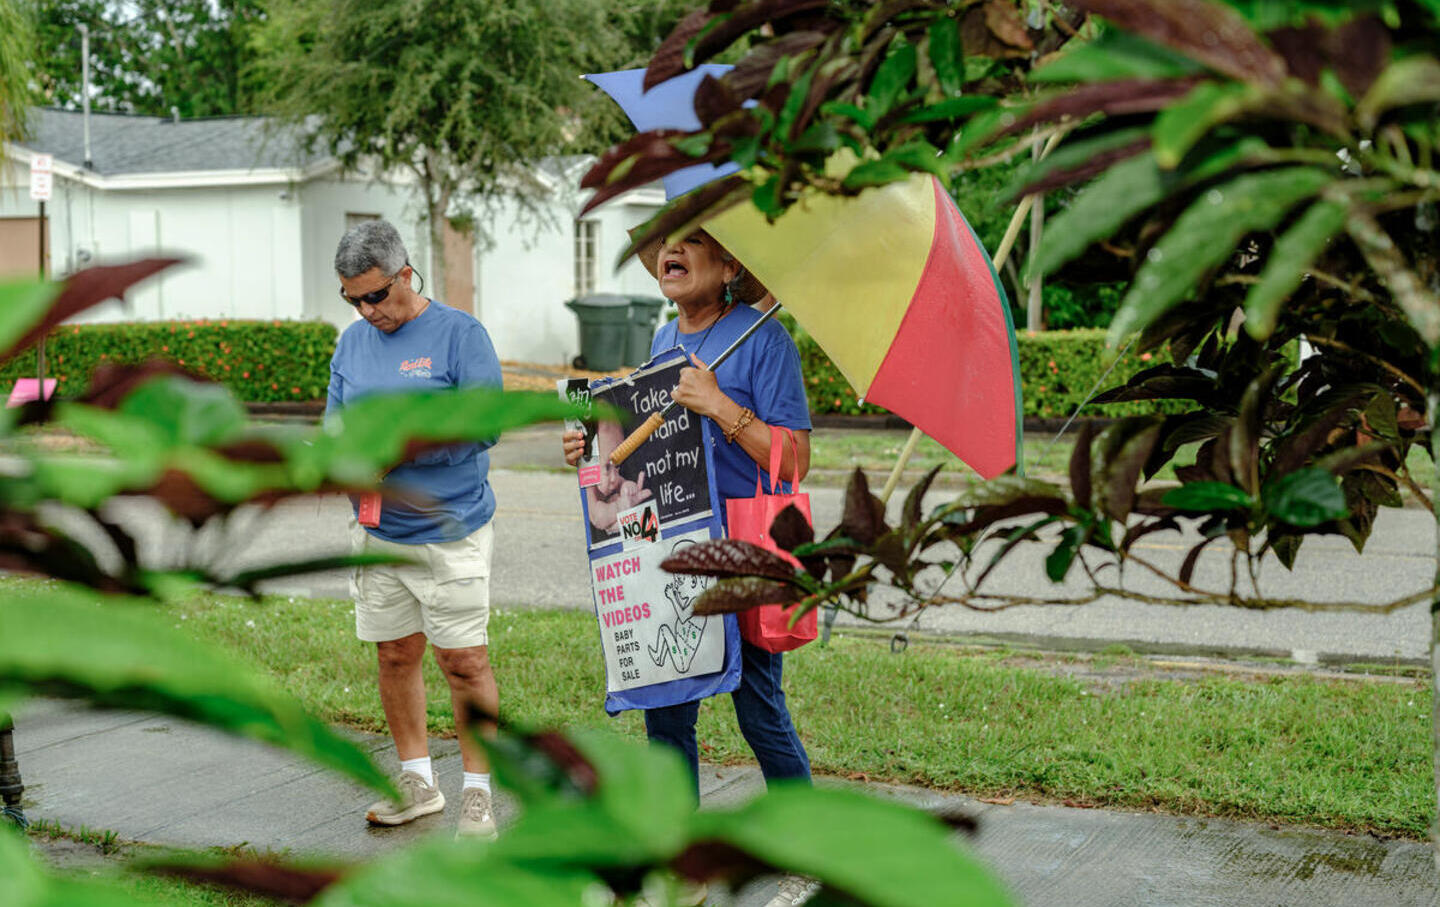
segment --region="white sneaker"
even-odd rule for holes
[[[796,907],[809,901],[819,890],[821,886],[819,882],[805,877],[793,874],[786,874],[780,881],[777,893],[766,905],[766,907]]]
[[[706,883],[681,879],[676,882],[673,903],[674,907],[702,907],[705,903],[709,893],[708,887]],[[659,902],[653,900],[646,894],[640,894],[633,902],[636,907],[655,907]]]
[[[387,800],[378,801],[367,809],[366,818],[371,824],[389,826],[405,824],[417,818],[443,810],[445,803],[444,795],[432,784],[427,782],[417,773],[407,771],[400,774],[396,784],[401,796],[398,802]]]
[[[456,832],[456,838],[472,837],[493,840],[498,836],[492,810],[490,793],[479,787],[470,787],[462,790],[461,810]]]

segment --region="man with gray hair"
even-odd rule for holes
[[[399,800],[374,803],[365,816],[374,825],[399,825],[442,810],[446,800],[438,788],[428,751],[425,690],[420,667],[428,641],[449,686],[464,768],[458,834],[494,837],[488,761],[467,731],[469,706],[496,715],[499,695],[488,655],[489,582],[495,500],[488,478],[489,442],[455,444],[425,451],[390,470],[380,485],[395,494],[356,501],[356,520],[351,523],[352,551],[401,555],[412,564],[356,568],[352,580],[357,637],[377,644],[379,696],[400,762]],[[343,417],[343,407],[366,395],[473,386],[501,387],[501,368],[486,330],[474,317],[427,298],[412,288],[413,269],[398,231],[385,221],[369,221],[349,230],[341,239],[334,259],[342,296],[362,317],[341,333],[332,361],[326,418]]]

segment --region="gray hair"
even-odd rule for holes
[[[392,275],[400,271],[408,262],[408,254],[398,232],[394,226],[383,220],[365,221],[346,232],[339,242],[334,261],[334,269],[342,278],[353,278],[376,267],[385,275]]]

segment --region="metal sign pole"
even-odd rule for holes
[[[46,277],[46,202],[42,199],[39,203],[39,275],[42,280]],[[37,345],[37,388],[38,400],[45,400],[44,385],[46,372],[45,359],[45,337],[42,333]]]

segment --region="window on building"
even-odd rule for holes
[[[382,215],[377,214],[367,213],[347,212],[345,215],[345,228],[347,232],[362,223],[380,220]]]
[[[587,295],[594,293],[596,282],[599,229],[599,222],[592,220],[577,220],[575,224],[574,243],[574,284],[576,297]]]

